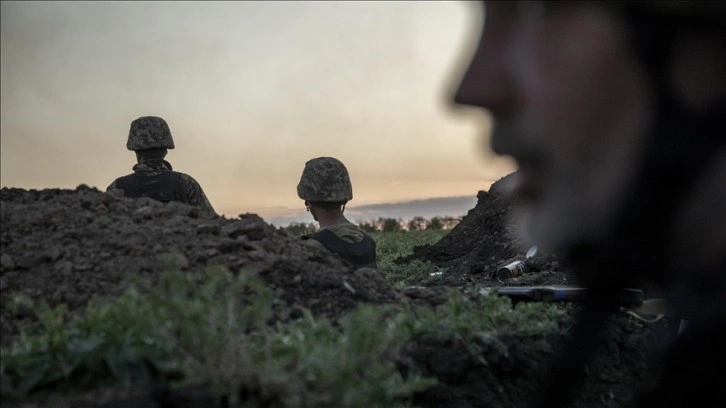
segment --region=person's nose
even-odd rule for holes
[[[454,104],[479,107],[487,109],[496,117],[508,114],[513,107],[516,96],[516,89],[514,85],[513,71],[510,62],[507,40],[496,33],[489,31],[485,28],[477,48],[454,96]]]

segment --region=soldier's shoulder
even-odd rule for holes
[[[134,174],[131,174],[127,175],[121,176],[112,181],[106,189],[107,192],[114,189],[121,189],[120,185],[128,178]]]
[[[199,183],[190,175],[185,173],[174,171],[178,176],[180,180],[181,181],[187,184],[198,185]]]
[[[337,236],[345,241],[352,243],[356,243],[361,241],[367,235],[358,225],[348,222],[332,226],[327,228],[328,229]]]
[[[117,177],[111,184],[111,186],[114,186],[133,176],[134,174],[133,172],[132,174],[128,174],[123,176]]]
[[[304,242],[306,246],[313,247],[320,249],[324,251],[329,252],[328,248],[323,244],[319,241],[315,239],[308,239],[303,241]]]

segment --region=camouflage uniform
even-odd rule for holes
[[[170,163],[162,159],[143,160],[133,167],[134,173],[118,178],[107,187],[107,191],[120,190],[128,197],[149,197],[163,202],[176,201],[199,207],[205,214],[216,215],[215,211],[197,181],[189,175],[174,171]],[[142,117],[134,120],[131,124],[127,145],[128,150],[138,151],[149,149],[171,149],[175,147],[168,124],[161,118],[155,117]]]
[[[122,190],[127,197],[149,197],[163,202],[176,201],[199,207],[205,214],[216,215],[215,211],[197,181],[187,174],[173,171],[170,163],[164,160],[153,160],[139,163],[133,167],[134,173],[118,178],[108,186],[107,191],[114,189]]]
[[[310,160],[306,163],[299,183],[297,187],[298,195],[301,199],[315,203],[325,202],[344,203],[352,199],[352,186],[348,172],[343,163],[332,157],[321,157]],[[315,233],[302,236],[303,240],[309,245],[335,253],[355,266],[376,268],[376,245],[374,240],[357,226],[349,222],[345,222],[322,229]]]
[[[342,258],[347,260],[357,267],[364,267],[377,268],[376,259],[376,245],[374,240],[356,225],[352,223],[342,223],[322,229],[316,233],[304,235],[302,237],[306,244],[321,249],[335,253]]]

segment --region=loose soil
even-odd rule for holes
[[[32,322],[33,317],[26,310],[10,307],[16,294],[48,302],[51,307],[64,302],[72,313],[82,310],[92,298],[120,294],[126,287],[124,278],[133,273],[154,278],[162,271],[171,268],[187,271],[201,271],[211,265],[224,265],[234,272],[244,267],[254,267],[271,288],[280,290],[284,300],[291,309],[308,308],[315,316],[336,319],[362,302],[379,303],[397,302],[401,297],[381,275],[373,270],[354,271],[336,258],[309,248],[280,229],[276,229],[254,214],[243,214],[235,219],[203,217],[196,208],[174,202],[167,204],[144,198],[136,200],[105,193],[83,186],[73,190],[48,189],[40,191],[3,188],[0,192],[2,201],[0,216],[2,222],[0,276],[1,306],[0,327],[4,344],[18,334],[18,326]]]
[[[434,286],[395,290],[376,269],[354,269],[331,255],[309,247],[253,214],[243,214],[234,219],[205,217],[192,207],[178,203],[163,204],[149,199],[133,199],[101,192],[83,185],[73,190],[54,189],[34,190],[3,188],[0,192],[1,252],[0,259],[0,332],[5,346],[17,337],[20,327],[34,323],[34,316],[22,308],[10,307],[16,294],[48,302],[51,306],[65,302],[72,314],[79,314],[93,298],[117,295],[126,288],[125,278],[132,273],[154,278],[163,270],[173,268],[199,273],[211,265],[224,265],[232,271],[253,266],[268,286],[278,290],[290,313],[278,319],[294,319],[306,307],[317,317],[335,320],[362,303],[382,304],[395,303],[433,307],[445,301],[448,293],[469,282],[503,285],[490,276],[499,264],[524,256],[508,220],[509,204],[500,192],[501,184],[496,184],[487,192],[479,192],[477,206],[438,244],[417,248],[412,256],[398,262],[422,259],[441,265],[447,272]],[[400,363],[402,372],[412,368],[439,379],[439,384],[416,397],[416,405],[426,407],[523,406],[541,377],[561,338],[526,339],[500,338],[506,349],[486,348],[488,366],[471,360],[464,345],[453,339],[442,341],[419,339],[408,347]],[[633,384],[643,384],[649,365],[647,350],[666,337],[667,322],[646,326],[623,314],[612,318],[602,357],[591,365],[577,407],[624,407],[634,391]],[[32,397],[15,405],[28,407],[43,406],[52,400],[54,406],[166,406],[188,406],[193,400],[206,407],[209,400],[204,390],[188,389],[168,393],[138,388],[129,390],[101,390],[84,394]],[[505,283],[509,285],[540,284],[567,284],[572,279],[555,255],[539,254],[530,261],[530,272]],[[529,348],[528,344],[541,344],[539,348]]]
[[[506,184],[514,177],[510,174],[494,183],[488,191],[478,191],[476,208],[471,209],[461,222],[437,243],[414,248],[412,255],[397,260],[398,263],[406,263],[415,259],[432,262],[440,267],[444,272],[440,279],[431,284],[435,285],[460,286],[470,283],[482,284],[495,287],[503,286],[550,285],[564,286],[573,285],[573,275],[562,259],[555,254],[548,254],[538,250],[532,258],[525,258],[528,248],[520,237],[515,223],[511,221],[512,212],[511,203],[504,193]],[[500,282],[495,276],[497,268],[516,260],[525,261],[527,268],[522,275]]]

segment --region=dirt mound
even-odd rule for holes
[[[163,204],[149,199],[130,199],[80,185],[76,190],[48,189],[44,190],[0,189],[0,293],[0,323],[3,344],[11,341],[20,327],[34,319],[26,310],[9,307],[15,294],[46,301],[51,305],[66,303],[71,311],[79,312],[95,297],[118,294],[125,289],[124,278],[133,273],[153,278],[168,268],[196,272],[213,265],[223,265],[234,271],[247,267],[255,268],[269,286],[279,291],[290,315],[281,318],[295,318],[305,307],[318,317],[336,319],[362,302],[440,305],[447,300],[452,287],[410,288],[401,293],[393,289],[377,270],[352,268],[327,253],[310,248],[253,214],[244,214],[234,219],[203,217],[196,208],[178,203]],[[420,406],[521,406],[537,383],[558,339],[544,338],[498,338],[493,344],[482,337],[487,363],[475,362],[456,338],[445,340],[418,339],[405,353],[409,365],[440,380],[437,386],[422,393],[415,402]],[[418,248],[412,258],[427,259],[446,267],[444,282],[451,286],[473,280],[496,283],[487,273],[504,260],[519,255],[519,249],[508,227],[509,202],[499,193],[500,181],[488,192],[480,192],[478,204],[457,227],[436,245]],[[622,315],[610,331],[610,342],[604,351],[607,356],[593,365],[578,407],[622,406],[646,371],[646,344],[666,327],[659,324],[650,330]],[[508,284],[565,282],[566,275],[558,269],[557,261],[540,255],[533,271]],[[188,406],[184,403],[155,405],[149,402],[146,406]],[[154,399],[140,390],[142,402]],[[102,405],[95,400],[87,406]]]
[[[306,307],[318,316],[337,318],[360,302],[386,303],[398,301],[399,295],[376,270],[353,270],[334,257],[302,245],[300,241],[273,227],[254,214],[244,214],[235,219],[205,217],[194,207],[175,202],[165,204],[149,199],[133,199],[106,193],[83,185],[74,190],[53,189],[29,190],[4,188],[0,190],[1,254],[0,258],[1,326],[2,342],[7,343],[18,331],[18,326],[33,319],[24,309],[13,310],[11,304],[15,295],[45,300],[51,305],[66,303],[71,312],[83,309],[93,297],[118,294],[125,289],[124,278],[133,273],[152,277],[165,269],[174,268],[186,271],[201,271],[211,265],[223,265],[234,271],[247,266],[258,268],[259,274],[272,288],[281,290],[283,300],[293,309]]]
[[[566,267],[555,254],[545,254],[540,251],[533,257],[527,260],[528,269],[524,275],[509,280],[504,283],[498,281],[494,275],[498,267],[516,259],[523,260],[527,249],[518,237],[516,227],[511,218],[512,212],[511,200],[504,195],[505,185],[513,179],[513,173],[493,183],[489,191],[478,191],[476,208],[471,209],[458,225],[436,244],[422,246],[414,248],[413,255],[397,260],[401,264],[416,259],[424,261],[430,261],[445,270],[442,279],[436,282],[437,285],[459,285],[469,282],[481,283],[493,286],[546,285],[562,285],[571,284],[571,277]]]

